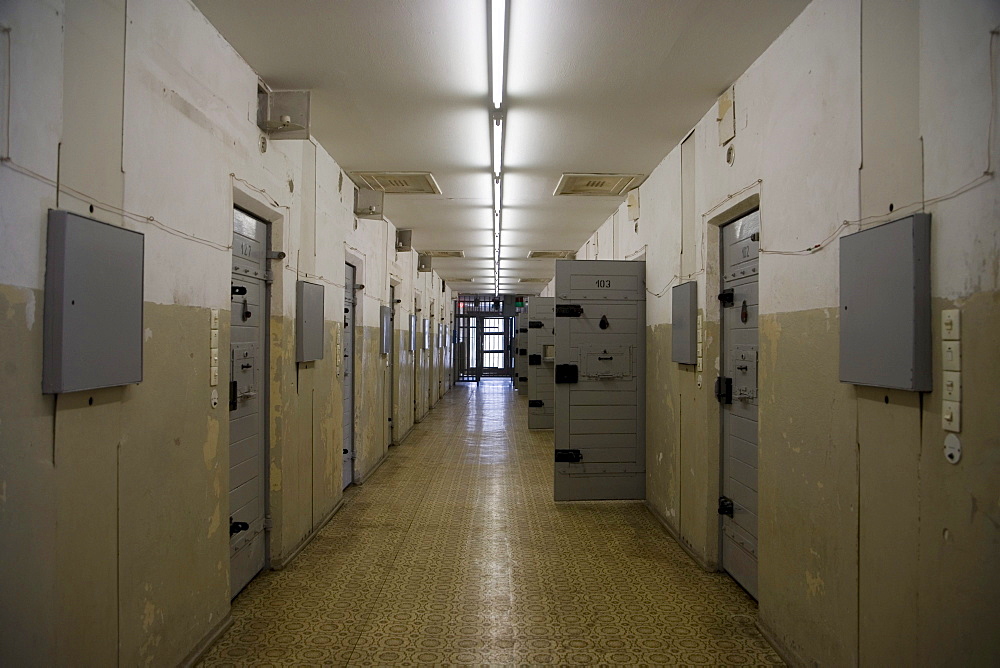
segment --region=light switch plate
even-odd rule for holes
[[[942,426],[945,431],[956,432],[961,432],[961,403],[952,401],[942,401]]]
[[[947,309],[941,311],[941,331],[943,340],[960,340],[961,336],[960,325],[960,309]]]
[[[961,371],[961,353],[960,342],[947,340],[942,342],[942,369],[946,371]]]
[[[210,334],[210,348],[219,348],[219,330],[212,330]]]
[[[961,401],[961,373],[957,371],[943,371],[943,399],[945,400],[958,402]]]
[[[210,386],[217,386],[219,381],[219,371],[218,366],[213,366],[210,370]]]
[[[697,360],[697,371],[699,372],[703,371],[703,357],[699,357]]]
[[[219,357],[218,348],[212,348],[210,351],[210,366],[214,367],[218,367],[219,361]]]
[[[215,330],[219,329],[219,322],[220,312],[218,308],[212,308],[211,311],[210,325],[210,329]]]

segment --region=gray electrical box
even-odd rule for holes
[[[297,362],[307,362],[324,358],[324,302],[325,290],[323,285],[302,281],[296,281],[296,338]]]
[[[392,345],[393,328],[392,321],[392,311],[390,306],[380,306],[380,353],[386,355],[390,353]]]
[[[554,500],[644,499],[645,489],[645,263],[629,261],[556,261],[555,333],[555,441]]]
[[[43,361],[42,388],[44,393],[62,393],[136,383],[142,381],[143,322],[144,235],[62,210],[49,210],[43,324]]]
[[[676,286],[672,290],[672,361],[683,364],[697,364],[697,281],[690,281]]]
[[[932,391],[931,354],[930,252],[930,214],[916,214],[845,237],[840,240],[840,381],[856,384],[917,391]]]
[[[554,373],[554,346],[555,342],[554,327],[554,297],[529,297],[526,323],[527,333],[524,338],[527,350],[526,374],[528,379],[528,429],[552,429],[554,424],[555,402]]]

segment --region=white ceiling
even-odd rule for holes
[[[623,198],[552,196],[562,172],[649,173],[713,104],[716,99],[766,48],[809,2],[796,0],[511,0],[506,104],[501,291],[531,294],[544,284],[517,284],[518,277],[552,277],[554,260],[526,260],[528,250],[577,250],[618,206]],[[271,87],[312,90],[311,128],[314,138],[329,151],[345,171],[431,171],[442,189],[442,195],[385,195],[385,215],[399,229],[413,229],[413,247],[419,250],[465,250],[465,259],[434,258],[434,269],[461,292],[492,292],[492,196],[486,0],[195,0],[195,4]],[[482,277],[473,284],[448,279]]]

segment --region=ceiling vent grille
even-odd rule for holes
[[[429,257],[452,258],[465,258],[464,250],[429,250],[427,251],[421,251],[420,254]]]
[[[527,257],[530,259],[575,259],[575,252],[566,250],[533,250],[528,253]]]
[[[442,194],[439,187],[431,172],[359,172],[350,172],[350,177],[359,187],[391,194]]]
[[[637,187],[644,179],[646,175],[638,174],[594,174],[564,173],[556,187],[553,195],[602,196],[622,196],[628,191]]]

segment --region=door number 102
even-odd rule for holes
[[[594,282],[598,288],[612,288],[612,283],[610,279],[598,279]]]

